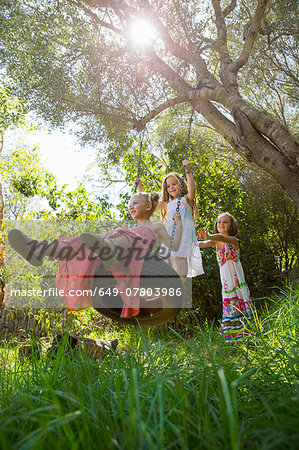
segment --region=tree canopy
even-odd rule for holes
[[[132,127],[141,130],[165,111],[181,104],[192,104],[206,125],[210,126],[239,154],[271,175],[299,205],[298,146],[295,140],[296,71],[297,53],[296,23],[298,19],[296,3],[292,0],[275,1],[267,0],[202,0],[198,1],[146,0],[57,0],[4,1],[0,16],[0,60],[8,76],[13,80],[20,95],[27,100],[29,107],[34,109],[55,125],[60,124],[69,119],[79,121],[85,129],[85,139],[96,141],[114,138],[119,144],[117,149],[126,148],[129,142],[126,135]],[[137,38],[132,38],[132,27],[139,21],[151,27],[152,35],[148,42],[140,46]]]

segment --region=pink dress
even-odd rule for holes
[[[59,269],[55,281],[56,287],[66,307],[70,310],[79,310],[84,309],[93,305],[92,293],[93,289],[94,275],[101,263],[111,272],[117,283],[116,286],[122,298],[124,305],[121,315],[122,319],[136,316],[139,312],[139,289],[140,275],[144,261],[152,251],[156,243],[156,239],[153,233],[149,228],[140,226],[133,229],[121,228],[100,234],[102,236],[114,238],[124,234],[128,238],[130,245],[128,256],[127,258],[123,257],[115,266],[109,266],[96,255],[84,247],[78,237],[57,238],[57,241],[65,243],[78,253],[73,258],[68,260],[64,259],[58,259]],[[137,293],[135,295],[126,295],[131,292]]]

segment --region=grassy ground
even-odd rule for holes
[[[5,343],[0,348],[0,449],[7,449],[144,449],[295,449],[299,441],[298,420],[299,415],[298,368],[298,320],[299,288],[293,286],[285,289],[260,316],[261,330],[248,343],[224,344],[217,328],[196,329],[192,338],[185,339],[170,328],[163,332],[151,329],[133,331],[129,328],[123,328],[115,335],[93,336],[108,339],[116,336],[120,342],[116,354],[103,360],[100,364],[80,353],[73,358],[61,351],[52,363],[44,355],[40,361],[19,360],[16,349]]]

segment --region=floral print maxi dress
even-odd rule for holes
[[[239,250],[234,249],[231,245],[226,243],[220,250],[216,250],[217,260],[220,270],[220,275],[222,286],[222,291],[223,313],[220,333],[224,335],[226,341],[230,341],[234,339],[240,339],[249,334],[249,328],[250,322],[253,318],[254,314],[254,310],[248,286],[245,280],[243,269],[240,261]]]

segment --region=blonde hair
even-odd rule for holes
[[[236,236],[238,233],[239,232],[237,220],[234,217],[234,216],[227,212],[223,212],[218,215],[214,223],[214,234],[219,233],[218,229],[217,228],[218,221],[220,217],[225,216],[225,215],[229,217],[231,221],[231,224],[229,230],[229,235],[232,236]]]
[[[152,206],[151,215],[153,214],[157,207],[160,199],[160,194],[156,192],[148,193],[144,192],[140,192],[133,195],[137,195],[143,198],[144,202],[147,204],[151,204]]]
[[[188,192],[188,188],[187,184],[184,179],[179,173],[175,172],[170,172],[172,173],[167,174],[163,180],[162,183],[162,195],[161,193],[163,203],[166,204],[170,201],[174,199],[172,197],[167,191],[167,179],[170,177],[175,178],[178,182],[180,186],[182,182],[182,188],[181,197],[184,197]],[[198,213],[195,201],[192,207],[192,215],[194,223],[197,219],[198,215]],[[167,215],[167,210],[164,206],[162,209],[161,207],[161,216],[162,220],[165,220]]]

